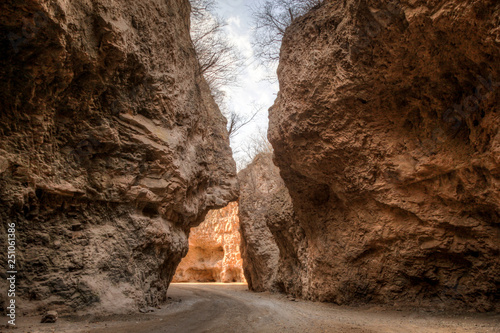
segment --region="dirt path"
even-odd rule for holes
[[[281,295],[248,292],[244,284],[172,284],[169,290],[169,296],[173,299],[172,303],[152,313],[123,316],[114,316],[102,318],[88,317],[60,319],[56,324],[39,324],[40,318],[23,318],[19,321],[20,327],[15,330],[0,330],[4,332],[30,333],[74,333],[78,332],[103,333],[110,332],[114,333],[207,332],[301,332],[370,333],[374,332],[393,333],[431,333],[435,332],[454,333],[468,332],[473,333],[500,333],[500,315],[435,315],[423,312],[387,311],[376,309],[356,309],[303,301],[292,301]]]

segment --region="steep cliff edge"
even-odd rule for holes
[[[330,1],[294,22],[287,30],[283,42],[278,73],[281,92],[270,112],[269,138],[275,150],[275,160],[291,196],[298,223],[304,231],[307,247],[305,267],[296,283],[307,298],[346,304],[367,302],[468,309],[480,311],[500,310],[500,136],[499,132],[500,70],[500,4],[496,1],[407,1],[389,2],[348,0]]]
[[[191,229],[189,239],[189,250],[185,258],[183,258],[174,275],[173,282],[244,282],[245,280],[243,273],[240,246],[241,241],[239,231],[238,202],[232,202],[227,207],[217,210],[213,210],[208,213],[204,221],[198,227]]]
[[[188,250],[188,230],[202,222],[208,209],[221,208],[237,198],[237,181],[224,120],[212,98],[206,82],[197,74],[199,68],[189,34],[189,0],[145,1],[24,0],[20,1],[3,1],[0,5],[0,215],[1,222],[0,247],[6,249],[6,223],[16,222],[18,305],[23,312],[48,308],[65,311],[90,309],[116,313],[156,305],[166,300],[166,291],[177,265]]]

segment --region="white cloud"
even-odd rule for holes
[[[227,22],[227,24],[231,26],[231,25],[235,25],[236,27],[241,28],[241,20],[239,16],[232,16],[228,18],[226,22]]]
[[[219,9],[219,14],[223,16],[228,16],[226,29],[227,35],[231,43],[236,46],[245,59],[246,66],[242,68],[238,87],[225,87],[223,90],[227,93],[229,107],[233,108],[236,112],[248,115],[252,114],[256,105],[262,106],[262,111],[255,119],[253,123],[243,128],[239,134],[232,140],[231,145],[235,154],[235,159],[241,158],[243,153],[238,151],[243,148],[251,137],[260,130],[267,131],[268,123],[268,109],[274,102],[278,88],[277,82],[273,84],[265,80],[276,73],[269,73],[263,66],[258,66],[258,62],[255,57],[251,42],[251,15],[247,7],[241,1],[239,4],[233,3],[229,5],[222,3]]]

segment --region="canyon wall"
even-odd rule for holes
[[[7,222],[16,224],[18,313],[35,313],[43,310],[121,312],[157,306],[166,299],[166,292],[177,265],[188,250],[188,230],[202,222],[208,210],[223,207],[237,198],[237,180],[224,119],[213,100],[207,84],[199,74],[199,67],[189,34],[190,6],[188,0],[143,1],[23,0],[0,3],[0,182],[0,247],[6,250]],[[1,289],[5,291],[5,272],[1,272]]]
[[[195,228],[191,229],[189,239],[189,250],[185,258],[183,258],[174,275],[173,282],[245,282],[242,266],[242,260],[240,250],[240,241],[238,210],[238,202],[233,202],[223,209],[209,211],[204,222]]]
[[[242,252],[245,276],[250,290],[257,291],[275,291],[286,292],[295,296],[302,296],[303,272],[307,268],[305,259],[307,249],[304,231],[295,217],[290,196],[279,173],[279,169],[273,164],[273,153],[262,153],[257,156],[248,167],[238,173],[240,184],[240,215],[242,238]]]
[[[267,169],[271,166],[266,163],[267,155],[259,154],[255,158],[250,165],[238,173],[238,178],[240,185],[239,214],[241,235],[242,240],[241,245],[241,253],[243,260],[243,270],[250,290],[255,291],[276,290],[275,282],[279,257],[279,250],[273,237],[267,225],[266,216],[268,209],[269,199],[273,196],[265,194],[272,193],[278,186],[276,178],[271,176],[276,173],[276,169]]]
[[[292,199],[297,227],[304,231],[293,238],[293,249],[306,244],[306,254],[302,256],[301,272],[287,292],[300,292],[305,298],[342,304],[377,303],[481,311],[500,311],[500,136],[499,132],[500,70],[500,4],[496,1],[419,0],[415,1],[330,0],[292,23],[284,36],[278,72],[280,91],[270,114],[269,138],[275,150],[275,161]],[[275,235],[275,244],[282,244],[284,236]],[[283,243],[279,250],[289,252]]]

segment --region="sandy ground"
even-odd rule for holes
[[[341,307],[328,304],[289,299],[282,295],[249,292],[245,284],[187,284],[172,284],[169,290],[170,303],[152,313],[102,317],[74,317],[60,318],[56,324],[40,324],[40,317],[19,318],[17,329],[0,328],[0,332],[30,333],[87,333],[114,333],[205,332],[294,332],[307,333],[311,332],[360,333],[382,332],[387,333],[431,333],[435,332],[454,333],[468,332],[475,333],[500,333],[500,314],[434,314],[426,312],[385,310],[378,308],[355,308]]]

